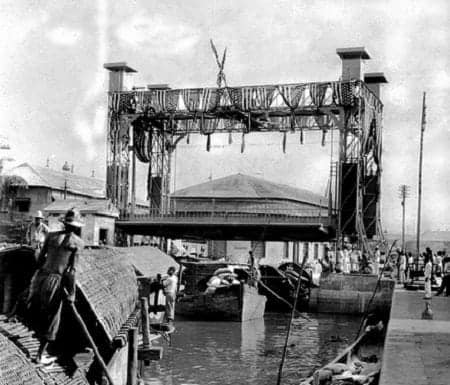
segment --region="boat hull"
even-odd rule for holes
[[[246,284],[240,285],[233,285],[229,287],[219,288],[213,293],[209,294],[200,294],[186,295],[180,298],[176,305],[176,314],[193,319],[209,320],[232,321],[240,322],[262,318],[264,314],[266,302],[266,297],[259,294],[257,289]]]

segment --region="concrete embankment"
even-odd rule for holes
[[[413,384],[428,385],[448,385],[450,381],[450,297],[435,297],[430,301],[433,314],[433,320],[422,319],[422,314],[425,309],[424,291],[406,291],[400,288],[396,288],[394,293],[389,324],[385,342],[381,375],[379,385],[409,385]]]
[[[377,283],[378,277],[374,275],[358,274],[330,274],[321,279],[320,283],[320,287],[312,289],[309,305],[309,311],[327,313],[350,314],[360,314],[364,313],[376,287]],[[390,308],[395,282],[390,279],[380,279],[379,287],[373,300],[370,309],[372,311],[376,309],[383,312],[388,312]]]

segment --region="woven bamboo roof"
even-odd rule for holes
[[[47,371],[40,365],[36,365],[31,361],[31,357],[35,357],[37,353],[39,341],[33,332],[26,326],[20,322],[8,322],[3,314],[0,318],[0,385],[55,385],[59,384],[70,385],[88,385],[84,372],[78,369],[74,371],[71,364],[65,364],[57,360],[53,365],[51,372]]]
[[[327,207],[327,200],[325,197],[307,190],[294,187],[269,181],[259,178],[242,174],[235,174],[196,185],[185,188],[174,192],[171,197],[176,199],[203,198],[226,199],[255,199],[259,200],[272,199],[289,200]]]
[[[17,385],[45,385],[36,368],[19,348],[4,335],[0,334],[0,384]]]
[[[155,277],[157,273],[165,274],[170,266],[176,266],[177,262],[172,257],[155,247],[147,246],[140,246],[134,247],[127,248],[127,257],[136,270],[138,274],[147,277]]]
[[[78,286],[88,302],[98,321],[101,325],[110,341],[116,336],[119,330],[136,307],[138,296],[138,291],[137,282],[134,270],[131,264],[127,259],[127,253],[126,249],[108,247],[96,249],[85,249],[80,253],[79,266],[77,270],[77,282]]]

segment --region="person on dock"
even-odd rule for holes
[[[430,299],[431,297],[431,289],[432,269],[432,256],[427,254],[425,257],[425,266],[424,270],[425,284],[425,292],[424,299]]]
[[[40,338],[40,346],[35,360],[39,363],[48,364],[54,361],[54,357],[49,356],[47,350],[49,343],[55,341],[60,327],[62,305],[64,299],[74,302],[75,298],[75,274],[79,250],[83,249],[84,244],[80,237],[81,228],[83,225],[80,214],[77,209],[69,209],[63,219],[64,229],[61,231],[49,233],[46,238],[38,258],[38,269],[30,282],[29,296],[27,301],[28,315],[33,326]]]
[[[36,258],[39,254],[39,253],[43,246],[46,237],[49,232],[48,227],[43,223],[44,217],[40,210],[35,213],[34,220],[29,226],[26,233],[26,240],[27,244],[31,246],[36,252]]]
[[[375,247],[374,257],[373,270],[373,274],[377,275],[378,276],[380,272],[379,267],[380,269],[381,254],[380,250],[378,246]]]
[[[165,311],[165,319],[169,325],[173,323],[175,314],[175,303],[177,291],[178,279],[176,275],[175,276],[176,268],[172,266],[167,270],[168,277],[163,280],[163,291],[165,295],[166,300]]]
[[[400,252],[399,259],[399,282],[400,284],[404,284],[406,279],[406,268],[407,264],[406,255],[404,251],[403,250]]]
[[[444,291],[445,289],[446,296],[450,296],[450,257],[447,256],[446,255],[442,261],[443,266],[442,273],[443,274],[442,281],[441,285],[436,295],[437,296],[441,295]]]

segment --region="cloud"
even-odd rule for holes
[[[82,36],[82,31],[75,29],[63,26],[59,26],[51,30],[47,33],[47,37],[53,44],[65,46],[73,46],[79,41]]]
[[[150,16],[137,15],[121,24],[116,31],[116,36],[121,44],[129,47],[136,48],[144,47],[156,53],[182,53],[187,51],[195,45],[199,37],[197,31],[191,27],[175,20],[165,19],[158,15]]]
[[[75,132],[84,144],[86,156],[89,161],[98,156],[98,141],[104,134],[107,114],[105,106],[98,106],[93,115],[84,114],[75,122],[74,127]]]

